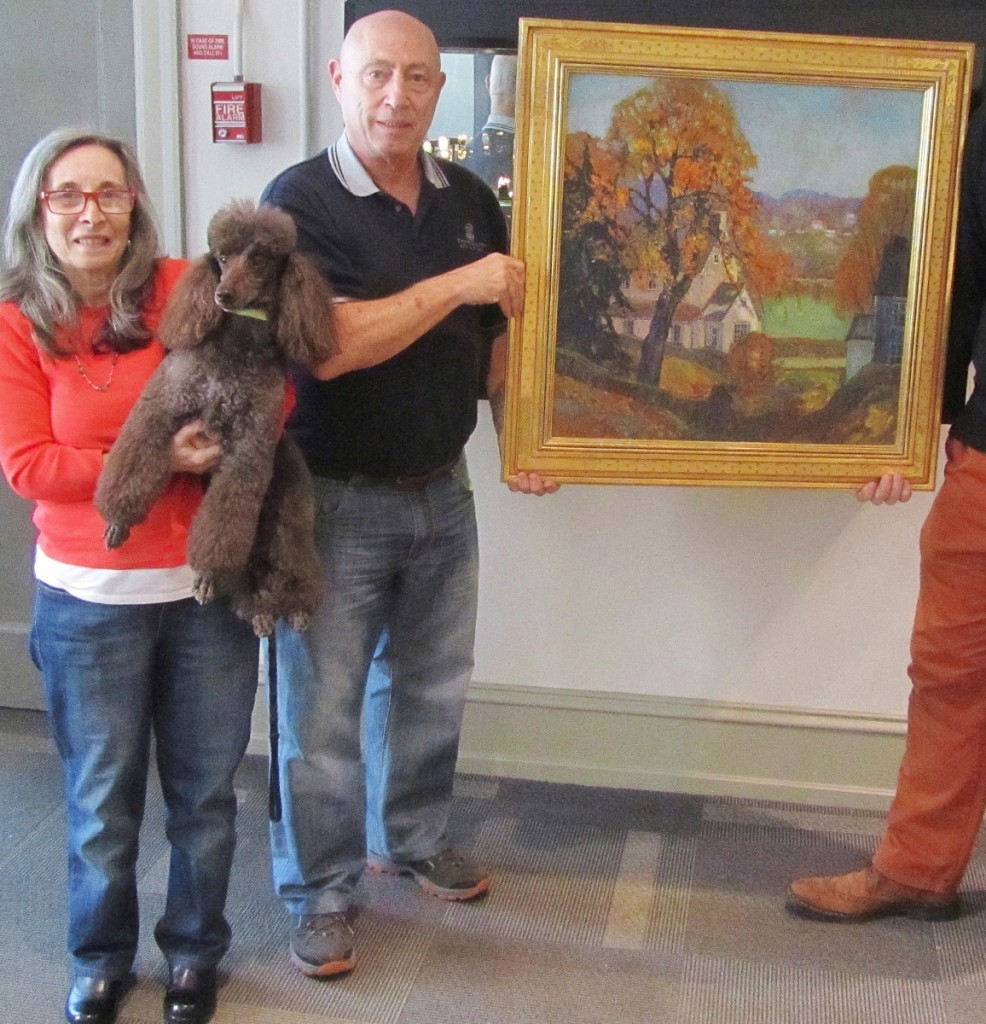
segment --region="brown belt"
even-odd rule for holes
[[[379,476],[359,473],[345,474],[323,474],[331,478],[355,487],[389,487],[402,491],[421,491],[432,483],[449,475],[458,463],[461,455],[433,470],[420,474],[389,476]]]

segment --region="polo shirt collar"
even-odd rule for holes
[[[327,153],[331,168],[342,185],[354,196],[365,197],[380,191],[353,150],[344,132],[333,146],[328,149]],[[419,155],[425,177],[434,187],[439,189],[448,187],[449,182],[442,168],[432,155],[422,150]]]
[[[504,114],[495,114],[491,113],[486,122],[483,129],[491,129],[515,132],[515,118]]]

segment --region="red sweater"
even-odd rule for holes
[[[96,392],[81,374],[74,358],[54,359],[42,353],[32,339],[32,328],[15,303],[0,303],[0,466],[16,494],[37,503],[33,518],[41,550],[51,558],[75,566],[103,569],[168,568],[185,564],[188,527],[201,499],[201,480],[193,474],[176,474],[145,522],[134,529],[128,541],[116,550],[108,551],[103,540],[104,523],[92,501],[104,454],[108,451],[141,390],[163,357],[164,349],[156,338],[146,348],[119,356],[108,389]],[[111,375],[113,354],[93,354],[91,342],[105,318],[104,309],[84,309],[79,330],[58,335],[59,347],[76,349],[91,381],[102,386]],[[155,331],[167,298],[187,263],[166,258],[158,263],[153,296],[144,310],[146,326]]]

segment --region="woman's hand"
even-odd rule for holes
[[[184,425],[177,431],[172,439],[170,455],[170,467],[173,472],[182,472],[198,474],[205,474],[216,468],[222,456],[222,451],[220,443],[206,431],[204,421],[194,420]]]

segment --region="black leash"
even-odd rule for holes
[[[280,822],[282,814],[282,808],[279,778],[279,743],[277,685],[277,664],[275,635],[273,631],[268,638],[267,657],[267,678],[269,721],[269,818],[271,822]]]

